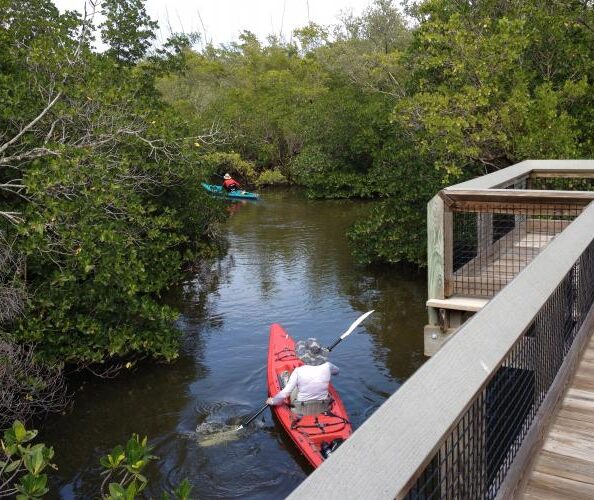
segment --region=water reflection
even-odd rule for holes
[[[133,431],[150,437],[160,461],[149,469],[150,494],[157,497],[160,488],[173,486],[187,477],[194,486],[193,496],[204,498],[276,498],[285,496],[312,471],[272,418],[266,413],[239,438],[219,446],[200,447],[195,430],[204,424],[235,422],[254,411],[266,396],[266,356],[269,324],[279,322],[296,338],[315,336],[329,345],[363,312],[374,308],[377,312],[355,333],[332,352],[332,361],[343,369],[335,382],[356,429],[422,362],[422,328],[425,321],[425,274],[402,267],[370,269],[354,267],[346,242],[345,229],[369,208],[369,204],[344,201],[310,201],[293,192],[268,192],[260,202],[237,205],[229,221],[229,254],[210,269],[199,269],[166,298],[183,313],[178,324],[184,336],[182,356],[174,365],[141,365],[133,375],[114,380],[87,382],[70,414],[50,420],[42,438],[55,447],[59,468],[54,487],[62,498],[96,496],[99,481],[98,458],[117,443],[123,443]]]

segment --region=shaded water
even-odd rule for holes
[[[117,444],[123,444],[133,432],[148,436],[160,460],[149,469],[149,493],[156,497],[161,487],[169,488],[187,477],[194,486],[192,496],[203,498],[283,498],[312,471],[267,412],[236,439],[217,446],[200,447],[195,430],[237,423],[258,408],[266,397],[266,367],[268,326],[279,321],[295,339],[316,336],[328,346],[363,312],[376,308],[376,312],[331,354],[331,361],[341,368],[341,374],[333,380],[356,428],[424,362],[422,332],[426,317],[424,303],[426,295],[425,273],[403,268],[360,268],[353,265],[344,233],[350,224],[370,207],[366,204],[346,201],[310,201],[293,192],[269,192],[260,202],[235,205],[228,225],[230,249],[226,257],[216,266],[209,280],[191,276],[167,299],[183,313],[178,323],[184,337],[182,357],[172,365],[143,364],[130,375],[111,380],[88,380],[80,385],[73,409],[66,415],[52,418],[42,431],[42,440],[54,446],[59,470],[54,476],[54,494],[63,498],[97,497],[100,480],[99,458]]]

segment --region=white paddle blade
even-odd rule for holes
[[[340,337],[341,341],[343,339],[352,333],[359,325],[361,323],[370,315],[375,311],[373,310],[367,312],[362,315],[356,320],[351,325],[347,331],[343,333]]]

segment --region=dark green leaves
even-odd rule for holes
[[[48,491],[47,484],[47,475],[42,473],[47,467],[56,468],[51,462],[55,452],[41,443],[33,445],[27,443],[37,436],[37,430],[27,430],[21,422],[17,420],[4,433],[3,440],[0,441],[0,496],[13,496],[20,500],[35,499],[43,497]]]

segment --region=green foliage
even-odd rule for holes
[[[265,170],[261,172],[257,179],[255,183],[257,186],[276,185],[281,185],[286,184],[289,182],[284,175],[277,169],[270,170]]]
[[[582,111],[591,110],[594,38],[589,27],[594,17],[592,6],[552,2],[482,2],[472,4],[447,0],[427,0],[417,4],[412,11],[419,23],[403,63],[411,70],[406,82],[407,93],[395,102],[392,118],[393,125],[404,132],[403,148],[412,153],[399,164],[406,168],[392,169],[392,175],[401,185],[393,191],[394,198],[377,206],[368,219],[355,225],[349,235],[356,256],[362,262],[403,260],[423,264],[425,260],[425,203],[442,187],[529,158],[559,158],[592,157],[592,114]],[[385,159],[398,157],[402,154],[393,149]],[[417,172],[410,172],[410,165],[417,165]]]
[[[6,430],[0,443],[0,497],[14,497],[18,500],[32,500],[44,497],[49,490],[47,486],[48,475],[42,472],[48,468],[57,469],[52,462],[54,455],[54,449],[41,443],[33,445],[29,443],[38,435],[37,430],[27,430],[23,424],[17,420]],[[104,478],[101,487],[101,497],[107,500],[132,500],[138,498],[147,485],[148,479],[144,474],[148,464],[158,459],[152,453],[146,437],[141,438],[134,433],[125,446],[117,446],[99,460],[103,470],[101,474]],[[162,499],[189,500],[192,487],[186,478],[171,492],[163,492]]]
[[[163,500],[169,500],[173,499],[178,500],[189,500],[192,488],[192,487],[188,480],[184,479],[177,488],[174,489],[172,493],[163,492],[162,497]]]
[[[0,85],[0,164],[12,166],[1,171],[2,226],[0,230],[16,240],[12,250],[24,259],[19,277],[30,291],[25,314],[9,328],[18,341],[36,343],[38,354],[47,360],[81,364],[98,363],[137,355],[169,359],[176,358],[179,334],[173,325],[178,313],[160,302],[160,295],[181,277],[182,266],[216,252],[215,240],[224,209],[198,188],[199,180],[212,170],[207,155],[214,152],[208,143],[216,135],[207,130],[202,134],[162,100],[154,81],[182,68],[189,39],[177,36],[151,57],[145,56],[156,25],[147,17],[142,0],[102,3],[105,19],[100,32],[111,48],[104,55],[92,52],[90,45],[93,36],[89,20],[73,13],[60,14],[49,1],[19,2],[0,0],[0,47],[3,57]]]
[[[102,41],[110,47],[106,53],[114,57],[119,61],[127,63],[134,63],[141,59],[146,53],[155,37],[154,30],[158,28],[158,24],[150,19],[146,12],[143,0],[102,0],[101,5],[102,9],[101,13],[106,17],[101,26],[102,30],[101,35]]]
[[[47,467],[55,468],[51,461],[54,455],[54,451],[43,444],[33,445],[29,443],[37,436],[37,430],[27,430],[21,422],[17,420],[4,433],[3,438],[0,442],[0,496],[13,496],[20,500],[25,500],[41,498],[48,492],[47,483],[47,475],[43,472]]]
[[[102,486],[103,490],[106,486],[109,492],[102,491],[103,498],[111,500],[132,500],[146,487],[148,480],[143,473],[147,465],[158,457],[151,454],[151,448],[146,437],[141,439],[135,433],[128,441],[124,447],[118,445],[109,453],[99,460],[104,470],[101,474],[105,476]]]
[[[591,115],[585,122],[579,118],[584,116],[575,103],[591,109],[593,32],[587,27],[593,16],[592,6],[557,2],[484,2],[469,4],[446,0],[428,0],[418,5],[417,14],[420,21],[409,56],[413,71],[410,83],[411,95],[401,100],[395,108],[394,119],[409,128],[412,140],[418,143],[422,153],[454,180],[465,170],[485,166],[489,169],[502,167],[526,158],[575,157],[591,156],[592,148],[587,131],[591,129]]]
[[[146,488],[148,480],[144,474],[147,466],[158,458],[151,454],[152,447],[148,445],[147,436],[141,439],[138,435],[134,434],[123,447],[119,445],[113,448],[111,452],[100,459],[100,463],[104,470],[101,474],[105,476],[102,485],[102,497],[107,500],[133,500]],[[173,492],[163,492],[162,498],[166,499],[189,500],[192,487],[186,478]]]
[[[214,174],[221,175],[228,173],[234,177],[249,183],[255,182],[256,178],[256,172],[252,163],[243,159],[238,153],[232,152],[213,152],[204,155],[200,160],[204,163],[205,169],[210,175]]]
[[[445,180],[439,170],[426,168],[424,163],[416,157],[417,151],[407,150],[397,143],[387,144],[379,158],[386,166],[383,172],[384,180],[380,182],[384,189],[392,195],[388,198],[376,204],[366,218],[358,222],[349,230],[348,237],[354,256],[359,262],[367,264],[375,262],[407,262],[422,266],[426,264],[426,204],[444,185]],[[390,162],[396,159],[397,168],[389,169]]]
[[[254,165],[258,185],[287,181],[305,187],[307,196],[317,198],[374,198],[391,196],[400,191],[396,183],[413,181],[401,175],[397,156],[387,158],[387,150],[412,149],[405,141],[406,127],[391,124],[392,111],[399,93],[393,85],[406,76],[402,61],[404,53],[411,39],[411,32],[400,13],[389,0],[377,0],[360,16],[346,16],[339,27],[330,28],[311,24],[294,32],[296,43],[281,43],[273,38],[264,46],[252,33],[244,32],[237,43],[217,49],[208,46],[202,53],[188,54],[189,68],[185,75],[161,80],[159,86],[169,102],[182,112],[194,117],[197,123],[215,118],[226,133],[228,142],[219,148],[226,151],[231,148]]]

